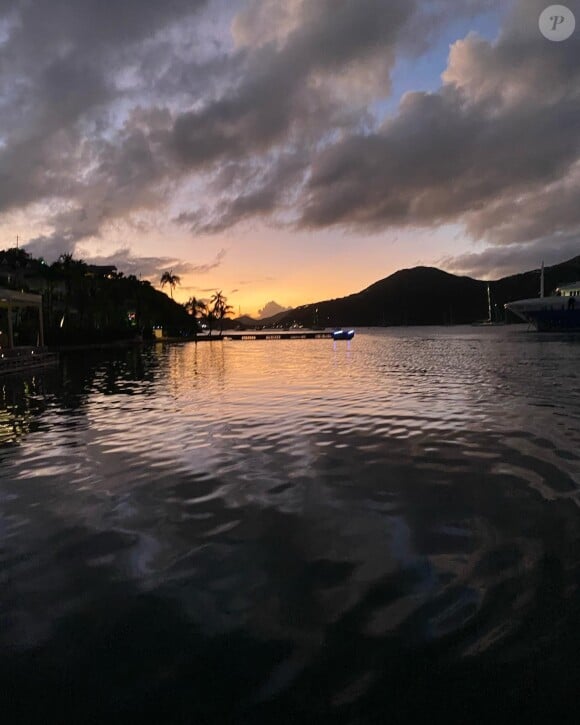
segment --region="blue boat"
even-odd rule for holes
[[[336,330],[332,332],[332,336],[334,340],[350,340],[354,337],[355,331],[353,330],[349,330],[339,329],[341,330]]]

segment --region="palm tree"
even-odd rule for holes
[[[207,324],[209,337],[211,338],[212,332],[216,319],[216,315],[214,310],[211,306],[206,306],[206,308],[202,318],[205,322]]]
[[[185,309],[194,319],[196,323],[196,329],[195,334],[197,334],[197,319],[200,317],[204,317],[207,311],[207,305],[201,300],[199,300],[194,296],[188,299],[183,305]]]
[[[206,310],[206,304],[201,300],[199,300],[194,296],[188,299],[184,304],[186,311],[196,319]]]
[[[217,291],[210,297],[210,302],[213,306],[214,310],[215,311],[217,307],[219,307],[224,300],[225,299],[223,294],[221,291]]]
[[[58,258],[51,266],[57,276],[64,282],[65,290],[63,320],[70,318],[73,300],[76,305],[76,311],[80,316],[80,323],[83,324],[86,304],[85,293],[85,288],[87,265],[82,259],[76,260],[71,253],[62,253]]]
[[[231,305],[227,304],[227,299],[221,291],[216,291],[212,296],[210,301],[213,306],[213,312],[220,325],[220,337],[222,336],[223,330],[223,320],[233,309]]]
[[[173,292],[175,287],[180,284],[181,280],[179,275],[174,275],[172,270],[163,273],[160,279],[160,284],[162,288],[167,284],[170,288],[171,299],[173,299]]]

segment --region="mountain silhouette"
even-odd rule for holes
[[[308,326],[315,324],[323,326],[382,326],[467,324],[488,318],[487,287],[489,283],[494,319],[504,319],[504,303],[519,299],[539,296],[540,286],[540,269],[513,275],[489,282],[452,274],[433,267],[418,267],[400,270],[357,293],[340,298],[322,301],[298,307],[290,311],[256,323],[262,325],[270,323],[283,324],[299,323]],[[547,295],[560,284],[577,281],[580,277],[580,255],[568,261],[545,268],[545,289]]]

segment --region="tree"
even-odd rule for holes
[[[172,270],[163,273],[160,279],[160,283],[162,288],[166,285],[169,285],[171,298],[173,299],[173,292],[176,286],[180,285],[181,281],[180,276],[174,275]]]
[[[25,267],[34,258],[22,248],[17,248],[13,247],[5,250],[0,250],[0,261],[4,262],[14,267]]]
[[[74,301],[74,307],[76,311],[72,318],[79,317],[81,324],[84,320],[84,316],[86,309],[86,287],[85,289],[87,265],[82,259],[76,260],[71,253],[63,253],[58,258],[58,260],[51,265],[51,269],[59,280],[63,280],[65,288],[63,323],[66,319],[69,325]],[[79,319],[76,319],[76,324],[78,327]]]
[[[210,301],[212,305],[212,310],[216,319],[219,321],[220,329],[220,337],[222,336],[223,330],[223,320],[233,309],[231,305],[227,304],[227,299],[221,291],[216,291],[212,296]]]
[[[196,319],[201,316],[206,310],[207,306],[202,300],[198,300],[194,295],[184,303],[184,307],[188,313]]]
[[[197,321],[199,317],[204,317],[207,312],[207,305],[201,300],[199,300],[194,296],[188,299],[183,305],[188,314],[192,316],[196,323],[196,334],[197,332]]]
[[[19,289],[24,292],[26,288],[25,279],[23,275],[24,269],[29,267],[32,258],[24,249],[18,248],[12,248],[0,251],[0,262],[5,273],[3,275],[6,279],[7,285],[15,289]]]
[[[216,316],[214,311],[212,307],[207,306],[204,313],[202,317],[208,328],[208,334],[211,339],[212,332],[216,321]]]

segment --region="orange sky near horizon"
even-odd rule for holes
[[[294,307],[353,294],[401,269],[421,264],[436,266],[443,255],[473,247],[473,242],[467,242],[454,225],[432,229],[407,229],[380,235],[354,236],[334,232],[300,233],[255,227],[251,229],[212,240],[199,240],[202,254],[191,255],[191,242],[175,243],[179,256],[194,264],[207,262],[218,248],[226,249],[223,261],[217,268],[200,274],[192,273],[181,274],[181,284],[174,290],[174,298],[182,303],[192,296],[208,298],[214,290],[222,290],[236,311],[255,317],[268,302],[273,301],[284,307]],[[150,253],[158,248],[152,243]],[[151,278],[153,284],[159,281]]]

